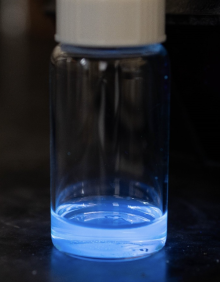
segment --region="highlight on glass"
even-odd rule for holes
[[[150,27],[155,33],[149,31],[143,38],[133,37],[129,44],[123,46],[120,40],[129,41],[120,28],[115,38],[107,28],[107,34],[94,33],[94,37],[76,37],[59,26],[57,38],[60,43],[52,53],[50,70],[51,76],[51,233],[53,243],[58,250],[75,257],[104,260],[114,260],[135,259],[147,256],[158,251],[166,244],[167,226],[169,123],[169,64],[166,51],[160,43],[164,39],[163,28],[157,30],[152,22]],[[151,6],[164,4],[164,0],[146,1]],[[164,25],[161,14],[156,14],[154,18]],[[96,26],[92,18],[86,30]],[[65,14],[58,11],[58,18]],[[104,21],[103,28],[108,24]],[[58,25],[63,23],[58,19]],[[116,1],[112,1],[113,8]],[[69,17],[64,24],[68,24]],[[137,1],[133,0],[135,6]]]

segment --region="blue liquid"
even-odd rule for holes
[[[93,196],[89,197],[79,198],[59,206],[55,212],[51,210],[52,222],[52,237],[53,243],[57,249],[70,255],[93,259],[113,260],[118,259],[132,259],[147,256],[161,249],[164,245],[166,240],[167,224],[167,214],[162,215],[161,209],[141,200],[129,197],[124,198],[117,196]]]

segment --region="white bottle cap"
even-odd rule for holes
[[[57,0],[56,4],[57,33],[55,37],[56,41],[60,42],[64,44],[69,44],[81,46],[96,47],[118,47],[135,46],[151,44],[162,42],[165,40],[165,0]]]

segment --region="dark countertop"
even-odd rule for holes
[[[219,281],[220,273],[220,208],[219,169],[201,167],[194,158],[177,154],[171,150],[170,166],[169,215],[168,238],[167,244],[163,250],[145,259],[133,261],[116,263],[110,263],[87,261],[71,258],[57,251],[52,245],[50,237],[49,178],[49,122],[48,89],[48,59],[55,42],[44,38],[12,38],[1,36],[0,53],[0,83],[1,102],[0,107],[0,250],[0,275],[1,281],[16,281],[81,282],[94,281],[98,282],[163,281]]]
[[[45,169],[26,170],[18,169],[1,174],[0,221],[0,276],[2,281],[17,281],[18,277],[23,281],[54,281],[71,282],[104,281],[108,282],[117,281],[123,282],[138,281],[219,281],[220,269],[220,242],[219,238],[220,230],[220,215],[218,178],[216,173],[205,171],[201,174],[201,169],[180,159],[175,164],[176,158],[171,156],[169,207],[169,220],[167,244],[163,250],[145,259],[127,262],[109,263],[79,260],[66,256],[55,249],[52,245],[50,237],[49,181],[49,170]],[[184,167],[180,163],[185,163]]]

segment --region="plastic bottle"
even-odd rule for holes
[[[169,66],[166,51],[160,43],[165,40],[164,29],[164,0],[57,0],[57,31],[56,40],[61,43],[54,49],[51,60],[51,217],[52,241],[57,249],[70,255],[82,258],[105,260],[114,260],[135,259],[147,256],[161,249],[165,244],[167,232],[168,151],[169,129]]]

